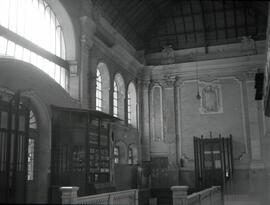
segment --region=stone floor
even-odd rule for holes
[[[224,201],[224,205],[270,205],[270,177],[269,173],[262,172],[260,173],[251,173],[245,180],[237,181],[239,182],[229,184],[225,189]]]

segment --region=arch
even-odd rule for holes
[[[136,144],[130,144],[128,147],[128,164],[138,164],[138,150],[136,146],[134,145]]]
[[[119,152],[119,156],[118,154],[119,160],[119,164],[126,164],[127,162],[128,153],[127,152],[127,145],[122,141],[118,141],[115,143],[115,147],[118,148]]]
[[[77,55],[76,48],[77,48],[76,43],[76,39],[75,30],[70,16],[62,4],[59,0],[46,0],[46,1],[57,15],[58,20],[63,30],[64,40],[65,38],[66,52],[66,59],[69,60],[73,60],[77,59]]]
[[[108,69],[106,64],[102,62],[99,62],[97,66],[96,77],[96,109],[102,111],[106,113],[109,113],[109,99],[110,81],[110,77]]]
[[[33,91],[26,90],[22,91],[21,96],[30,99],[30,108],[33,109],[36,115],[38,126],[37,133],[34,150],[34,162],[33,166],[34,174],[34,182],[30,177],[31,183],[27,183],[26,203],[48,203],[49,176],[48,171],[50,167],[50,152],[51,146],[50,148],[51,135],[50,137],[51,132],[50,119],[51,119],[49,111],[46,105],[42,101],[38,95]],[[16,93],[12,89],[0,87],[0,93],[4,93],[12,96]],[[29,123],[29,128],[36,128],[32,127]],[[31,151],[28,145],[28,152]],[[31,140],[31,136],[29,136],[29,140]],[[41,118],[43,120],[37,120]],[[31,134],[29,131],[29,135]],[[32,193],[35,192],[35,194]]]
[[[133,127],[137,127],[137,100],[135,84],[131,81],[128,86],[127,99],[127,104],[128,124],[132,125]]]
[[[63,28],[54,12],[45,0],[28,0],[24,1],[16,0],[10,1],[4,0],[0,2],[0,25],[6,29],[14,33],[13,37],[9,37],[13,35],[5,35],[0,38],[0,55],[11,57],[23,61],[28,62],[40,69],[46,73],[63,87],[68,90],[68,78],[69,76],[68,65],[65,61],[66,57],[66,47],[64,39]],[[69,31],[71,37],[67,41],[69,45],[73,45],[68,47],[69,57],[75,57],[75,37],[71,22],[66,12],[59,2],[55,1],[53,5],[58,9],[62,16],[65,16],[66,20],[62,20]]]
[[[119,117],[121,119],[125,119],[125,111],[124,113],[125,107],[125,83],[123,78],[121,74],[120,73],[116,73],[114,77],[114,81],[113,100],[113,114],[115,117]]]

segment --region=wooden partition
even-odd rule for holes
[[[112,161],[110,160],[112,156],[112,152],[110,132],[110,122],[118,119],[98,111],[66,108],[52,107],[53,114],[52,123],[52,165],[51,184],[56,191],[61,186],[76,186],[80,187],[78,194],[80,196],[113,191],[112,180]]]
[[[232,179],[233,173],[233,164],[232,141],[232,135],[228,138],[224,138],[220,136],[217,138],[212,138],[212,134],[210,132],[210,138],[204,138],[202,135],[201,138],[194,137],[194,147],[195,169],[195,176],[196,188],[200,189],[213,186],[219,186],[223,187],[227,181]]]

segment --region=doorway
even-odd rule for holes
[[[0,95],[0,182],[0,203],[26,203],[26,189],[28,173],[28,157],[29,129],[29,115],[30,111],[29,107],[29,99],[23,98],[20,92],[16,92],[15,95],[6,94]]]

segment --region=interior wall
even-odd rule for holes
[[[241,173],[242,171],[250,173],[250,170],[260,170],[264,169],[262,150],[262,140],[265,127],[265,119],[263,112],[262,101],[255,101],[255,93],[254,82],[256,70],[263,68],[265,59],[262,54],[256,55],[256,54],[251,57],[234,57],[225,59],[200,61],[198,63],[199,76],[197,81],[195,66],[194,62],[168,65],[152,66],[146,66],[142,74],[143,78],[141,94],[143,98],[148,104],[141,104],[143,111],[142,115],[145,116],[143,120],[143,140],[146,144],[143,150],[143,158],[147,158],[148,152],[151,157],[163,156],[168,157],[169,162],[168,167],[168,173],[167,187],[171,186],[174,182],[192,187],[195,187],[193,136],[199,137],[203,136],[209,138],[211,133],[213,137],[219,137],[219,133],[223,137],[228,137],[231,133],[233,141],[233,154],[235,169]],[[218,107],[216,111],[207,111],[207,106],[213,106],[210,94],[205,94],[205,99],[203,96],[208,85],[218,93]],[[162,131],[164,135],[164,140],[155,140],[154,122],[157,117],[161,117],[162,121]],[[161,86],[162,98],[153,98],[152,88],[157,85]],[[155,104],[161,104],[163,108],[162,115],[156,117],[153,113]],[[198,89],[201,97],[201,100],[196,97]],[[149,128],[146,126],[149,122]]]

